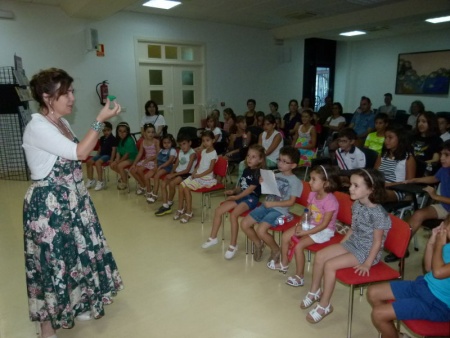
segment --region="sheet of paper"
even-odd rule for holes
[[[260,173],[263,180],[261,186],[261,192],[264,194],[272,194],[277,196],[281,196],[276,181],[274,172],[272,170],[268,170],[260,169]]]

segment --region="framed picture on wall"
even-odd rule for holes
[[[407,94],[442,95],[446,95],[449,93],[450,75],[450,50],[442,50],[439,51],[408,53],[399,54],[396,79],[396,94]]]

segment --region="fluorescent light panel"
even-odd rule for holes
[[[143,4],[143,6],[158,8],[163,9],[170,9],[181,4],[181,2],[179,1],[159,0],[151,0]]]
[[[441,17],[426,19],[425,21],[435,24],[438,23],[446,22],[450,21],[450,16],[444,16],[446,17]]]
[[[349,32],[344,32],[339,34],[342,36],[353,36],[362,35],[366,34],[366,32],[360,31],[351,31]]]

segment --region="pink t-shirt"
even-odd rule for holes
[[[328,193],[324,198],[320,200],[316,198],[317,192],[310,192],[308,199],[308,208],[310,212],[311,216],[311,223],[314,227],[320,224],[322,221],[326,212],[333,212],[333,216],[328,224],[327,228],[335,232],[335,225],[338,211],[339,207],[339,203],[336,198],[332,193]]]

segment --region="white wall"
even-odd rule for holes
[[[206,48],[206,99],[217,99],[224,102],[238,114],[246,112],[246,100],[251,97],[257,100],[257,108],[267,112],[269,101],[278,101],[281,107],[286,107],[289,99],[300,98],[302,90],[303,42],[287,44],[282,48],[292,47],[292,62],[279,64],[278,57],[280,47],[275,46],[269,32],[263,30],[197,21],[161,17],[128,12],[123,12],[101,21],[92,22],[68,17],[57,7],[2,1],[1,9],[14,11],[16,20],[0,20],[0,66],[12,66],[14,52],[22,57],[25,69],[29,78],[40,69],[53,66],[65,69],[75,78],[76,100],[76,111],[70,119],[76,133],[83,136],[100,108],[95,90],[97,83],[108,79],[110,91],[127,110],[113,124],[121,120],[127,120],[134,130],[138,130],[138,123],[144,107],[138,107],[134,42],[137,37],[153,38],[157,40],[182,41],[205,43]],[[84,31],[86,27],[98,29],[99,41],[105,45],[105,57],[96,57],[95,52],[85,53]]]
[[[340,101],[344,106],[345,112],[353,112],[355,108],[359,106],[359,98],[364,95],[370,97],[373,103],[373,107],[377,108],[383,104],[384,93],[389,92],[393,94],[393,103],[399,109],[409,110],[410,103],[415,100],[420,100],[425,104],[425,108],[434,112],[443,111],[450,111],[450,95],[441,96],[421,95],[395,95],[395,88],[398,54],[404,53],[450,49],[450,30],[446,29],[410,35],[404,35],[390,38],[355,42],[339,42],[337,52],[337,67],[335,89],[335,101]]]

